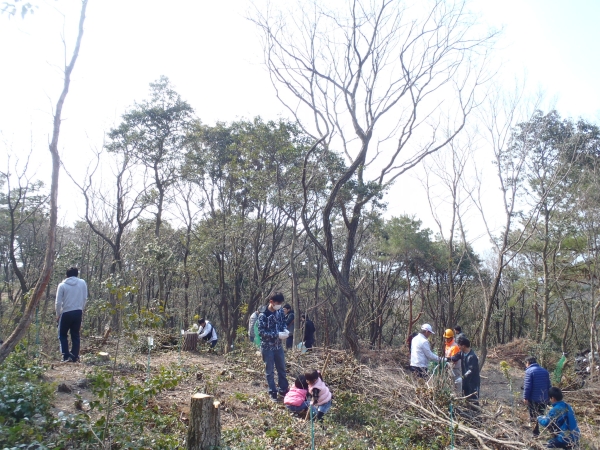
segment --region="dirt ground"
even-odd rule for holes
[[[251,417],[256,418],[257,410],[253,405],[254,400],[268,403],[267,387],[264,377],[264,366],[259,352],[250,351],[225,355],[209,353],[204,346],[198,352],[179,352],[175,349],[151,352],[150,369],[154,374],[161,367],[179,366],[186,374],[184,380],[173,390],[161,393],[154,400],[159,407],[169,409],[175,406],[180,413],[180,421],[187,423],[191,396],[197,392],[206,392],[215,396],[221,403],[221,418],[223,430],[236,427],[240,420]],[[520,429],[525,437],[530,435],[528,414],[521,400],[524,370],[511,360],[509,370],[510,384],[500,368],[500,361],[505,360],[504,355],[491,351],[481,375],[481,401],[507,420],[512,421],[515,429]],[[89,409],[85,403],[93,400],[92,392],[86,378],[99,363],[109,367],[111,363],[100,363],[94,351],[83,355],[81,363],[64,363],[45,361],[50,367],[46,374],[47,379],[57,385],[66,385],[71,392],[62,392],[59,388],[54,405],[54,413],[75,414],[81,412],[81,405],[77,405],[77,394],[83,401],[83,410]],[[407,356],[402,349],[377,352],[368,350],[363,354],[361,362],[372,367],[385,368],[388,372],[404,376],[402,367],[408,363]],[[148,355],[141,352],[131,352],[120,355],[117,373],[142,382],[147,378]],[[289,374],[295,373],[294,358],[288,359]],[[261,409],[266,424],[270,410]],[[103,349],[112,355],[116,349],[109,346]],[[273,411],[284,406],[278,404],[272,404]],[[592,421],[588,426],[593,428],[597,425]]]

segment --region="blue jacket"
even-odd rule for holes
[[[554,439],[557,442],[570,445],[575,444],[579,439],[580,433],[574,413],[570,405],[560,400],[553,405],[547,416],[539,416],[537,420],[542,427],[550,427],[550,431],[557,433]]]
[[[261,349],[270,350],[277,350],[282,348],[282,342],[279,338],[279,333],[287,330],[284,313],[281,309],[274,312],[269,311],[267,307],[265,310],[259,314],[258,321],[258,332],[261,339]]]
[[[548,396],[548,391],[551,386],[549,372],[545,369],[539,366],[537,363],[532,363],[525,371],[523,399],[539,403],[547,403],[549,399]]]

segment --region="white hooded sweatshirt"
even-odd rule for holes
[[[84,310],[88,294],[86,282],[75,275],[64,280],[59,284],[56,295],[55,308],[57,317],[60,317],[62,313],[77,310]]]

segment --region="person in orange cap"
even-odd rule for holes
[[[453,376],[453,380],[460,379],[461,375],[460,349],[456,343],[454,339],[454,331],[451,329],[446,329],[443,335],[445,342],[445,358],[450,364]],[[458,393],[462,392],[462,383],[455,383],[455,386]]]

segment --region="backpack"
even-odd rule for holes
[[[212,338],[214,327],[212,324],[212,323],[207,324],[211,326],[210,333],[203,337],[203,340],[208,341],[210,341]]]

